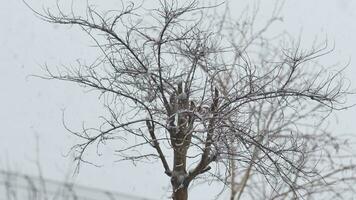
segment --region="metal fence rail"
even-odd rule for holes
[[[30,176],[9,171],[4,171],[0,170],[0,200],[4,199],[5,200],[149,200],[149,199],[132,195],[115,192],[107,191],[94,188],[87,187],[74,184],[51,180],[45,179],[38,177]]]

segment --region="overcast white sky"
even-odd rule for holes
[[[0,138],[0,168],[8,168],[26,173],[36,174],[34,165],[36,144],[35,135],[39,135],[40,151],[40,158],[45,176],[52,179],[62,180],[73,164],[71,158],[63,156],[75,142],[74,137],[67,133],[61,123],[62,109],[66,110],[66,118],[71,127],[78,128],[84,120],[89,124],[94,124],[103,109],[94,93],[84,93],[82,89],[73,84],[55,81],[47,81],[27,76],[31,74],[38,74],[42,72],[39,66],[45,63],[56,65],[73,63],[76,59],[91,58],[97,55],[95,49],[89,48],[90,40],[77,29],[48,24],[36,18],[21,0],[0,0]],[[306,41],[313,39],[317,35],[323,36],[327,35],[330,41],[335,43],[335,51],[324,60],[333,64],[339,61],[341,66],[351,60],[351,64],[347,70],[347,76],[353,83],[353,88],[356,88],[356,12],[356,1],[348,0],[287,0],[283,10],[284,20],[283,27],[290,33],[296,36],[301,32]],[[129,163],[117,163],[109,152],[100,158],[94,158],[97,162],[104,165],[100,168],[84,165],[79,174],[75,178],[77,183],[122,192],[133,193],[157,199],[168,197],[167,189],[169,185],[169,180],[164,174],[160,164],[134,166]],[[356,107],[338,113],[338,122],[336,130],[341,133],[351,133],[356,132]],[[203,194],[207,195],[208,200],[211,196],[203,189],[196,189],[191,195],[192,199],[201,199]],[[40,8],[47,5],[49,1],[30,0],[26,1]],[[267,12],[275,0],[266,0],[261,8],[262,12]],[[231,9],[238,8],[242,0],[231,1]],[[91,1],[99,5],[111,5],[106,1]],[[350,97],[348,103],[356,103],[356,97]],[[104,151],[110,152],[111,148]]]

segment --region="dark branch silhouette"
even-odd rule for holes
[[[45,66],[47,75],[42,78],[69,81],[100,92],[109,114],[104,118],[101,127],[85,128],[80,132],[68,130],[83,141],[73,147],[78,163],[87,162],[83,153],[89,148],[95,148],[109,140],[115,140],[120,148],[116,151],[121,160],[139,161],[146,159],[159,159],[166,175],[171,178],[172,198],[176,200],[188,199],[188,185],[203,174],[223,182],[231,188],[231,199],[249,198],[254,199],[312,199],[323,194],[332,199],[345,197],[353,189],[355,165],[345,161],[349,155],[340,153],[348,145],[325,129],[326,119],[333,111],[347,109],[346,97],[349,93],[349,84],[343,75],[343,67],[335,70],[318,64],[318,60],[330,54],[333,49],[328,47],[327,41],[311,45],[309,49],[302,49],[298,41],[288,39],[282,34],[271,38],[266,33],[270,26],[281,19],[279,15],[280,5],[276,5],[271,17],[260,27],[255,27],[258,8],[236,20],[232,19],[228,8],[222,12],[217,12],[222,6],[200,6],[198,1],[183,2],[172,0],[160,0],[157,9],[145,9],[145,2],[139,5],[122,1],[122,7],[102,13],[89,5],[84,16],[62,10],[59,5],[56,10],[36,11],[29,6],[38,17],[50,23],[78,26],[92,38],[100,54],[91,65],[78,62],[76,66],[53,68]],[[208,170],[221,166],[214,173]]]

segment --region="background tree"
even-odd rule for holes
[[[56,11],[46,10],[42,13],[33,10],[42,20],[58,24],[77,25],[92,38],[101,55],[91,64],[80,62],[75,66],[57,68],[56,71],[46,66],[47,75],[42,78],[70,81],[99,92],[108,113],[100,127],[86,128],[78,132],[67,129],[83,141],[72,148],[79,166],[81,162],[91,163],[84,156],[88,148],[96,148],[108,141],[114,140],[120,148],[116,152],[124,160],[140,161],[146,159],[158,159],[162,163],[164,171],[171,180],[173,200],[188,199],[188,186],[195,180],[205,174],[227,184],[231,183],[232,198],[240,198],[243,193],[250,193],[252,199],[259,198],[277,199],[310,197],[315,193],[322,193],[327,188],[337,188],[333,182],[324,181],[339,172],[349,172],[354,170],[354,165],[341,166],[336,164],[338,157],[331,153],[330,146],[338,151],[343,144],[323,129],[323,123],[333,110],[345,109],[345,96],[349,93],[348,84],[340,69],[333,70],[316,63],[319,58],[330,53],[326,42],[311,45],[306,51],[297,43],[281,34],[272,38],[264,35],[272,23],[279,20],[279,4],[272,15],[260,29],[254,29],[257,10],[235,22],[228,14],[219,15],[219,6],[205,6],[195,1],[184,2],[161,0],[157,8],[145,9],[146,4],[124,3],[116,10],[101,12],[88,5],[85,16],[78,15],[72,10],[67,13],[58,5]],[[321,170],[325,165],[330,168],[330,175]],[[338,183],[346,179],[332,179]],[[350,181],[354,180],[352,176],[347,176]],[[213,167],[215,172],[208,172]],[[334,191],[337,196],[341,191]],[[329,156],[325,160],[324,153]]]
[[[287,173],[286,181],[274,176],[281,169],[274,169],[269,166],[260,167],[261,158],[265,157],[265,152],[256,147],[248,149],[240,149],[241,145],[233,139],[225,144],[230,150],[230,161],[227,165],[228,173],[222,172],[219,179],[229,184],[231,192],[230,199],[258,199],[296,199],[300,198],[311,199],[345,199],[352,196],[355,192],[354,184],[356,179],[354,175],[355,165],[351,160],[354,155],[350,141],[354,136],[337,133],[332,133],[327,130],[329,124],[326,119],[331,113],[332,109],[325,109],[320,103],[312,104],[308,101],[297,99],[290,101],[281,101],[277,98],[261,101],[250,104],[249,112],[244,115],[250,120],[248,134],[260,139],[259,143],[275,148],[275,151],[290,151],[300,163],[299,169],[312,172],[308,174],[302,172],[292,173]],[[292,47],[286,49],[276,46],[275,38],[285,42],[284,34],[269,37],[267,32],[272,24],[281,20],[280,11],[284,2],[276,4],[270,18],[264,21],[263,25],[259,27],[256,24],[260,9],[258,4],[251,8],[246,7],[247,12],[241,15],[239,23],[228,23],[232,21],[229,7],[227,7],[221,19],[223,19],[221,29],[234,31],[218,31],[221,37],[230,38],[232,46],[237,47],[236,51],[243,49],[253,63],[259,63],[259,67],[269,69],[265,65],[266,61],[271,62],[276,59],[279,64],[293,66],[304,64],[304,69],[293,75],[294,72],[279,74],[273,78],[288,80],[289,84],[308,86],[298,83],[300,79],[312,75],[316,77],[310,77],[310,82],[324,76],[331,67],[327,69],[319,63],[317,58],[331,53],[333,49],[327,50],[327,42],[318,47],[313,46],[312,50],[301,52],[297,58],[301,40],[295,41]],[[220,78],[217,83],[224,95],[228,95],[231,78]],[[236,159],[236,154],[241,155],[241,150],[249,155],[249,161]],[[313,75],[312,70],[305,69],[307,66],[314,67],[318,66],[317,73]],[[230,77],[231,71],[219,74],[223,77]],[[295,55],[286,57],[285,51]],[[237,58],[237,62],[244,62],[243,58]],[[280,56],[279,60],[268,56]],[[341,75],[339,80],[347,82]],[[335,74],[343,72],[335,70]],[[277,172],[269,173],[273,170],[277,170]],[[283,82],[278,84],[284,86]],[[310,59],[314,61],[308,63]],[[319,50],[324,52],[315,52]],[[253,55],[257,52],[257,56]]]

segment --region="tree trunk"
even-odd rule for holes
[[[182,187],[184,188],[181,188],[177,190],[176,189],[173,193],[173,200],[188,200],[188,188],[186,187]]]

